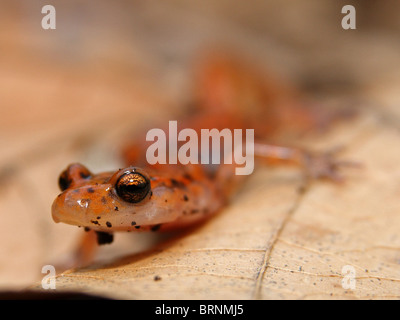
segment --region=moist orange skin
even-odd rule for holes
[[[227,204],[229,198],[240,184],[243,178],[234,175],[234,165],[221,165],[217,168],[200,165],[149,165],[145,158],[146,150],[149,144],[142,135],[122,152],[127,167],[113,172],[94,174],[80,164],[71,164],[65,172],[65,189],[54,201],[52,208],[52,215],[55,222],[61,222],[84,227],[100,232],[164,230],[183,227],[196,223],[210,216]],[[214,55],[198,68],[193,99],[197,110],[177,123],[181,128],[192,128],[199,133],[201,129],[243,129],[250,128],[255,130],[255,140],[265,144],[265,138],[271,138],[280,132],[307,132],[325,125],[329,117],[304,103],[305,101],[297,91],[261,74],[257,68],[252,68],[225,55]],[[119,176],[134,166],[150,178],[151,190],[141,202],[134,204],[121,200],[114,188]],[[269,148],[262,148],[262,158],[270,164],[291,163],[303,166],[304,153],[297,149],[283,148],[283,154],[276,153],[277,148]],[[317,173],[323,176],[333,176],[329,170]]]
[[[184,226],[202,220],[222,207],[226,201],[214,181],[199,170],[188,171],[186,167],[182,167],[167,171],[155,168],[139,169],[150,177],[151,190],[141,202],[134,204],[126,202],[119,198],[115,190],[115,183],[119,176],[125,172],[127,168],[113,172],[94,174],[84,178],[78,174],[74,174],[75,178],[67,189],[62,192],[55,200],[52,207],[53,218],[55,222],[61,222],[89,228],[96,231],[108,232],[121,231],[131,231],[166,230]],[[66,171],[82,171],[86,169],[81,164],[72,164]]]

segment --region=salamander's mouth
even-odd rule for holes
[[[86,227],[96,231],[107,232],[112,226],[111,222],[103,221],[99,220],[100,216],[93,217],[85,206],[84,202],[82,202],[72,205],[65,204],[62,198],[66,197],[62,194],[53,202],[52,209],[52,216],[53,220],[57,223],[63,223],[75,226],[82,227]]]

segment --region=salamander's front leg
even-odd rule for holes
[[[336,182],[340,182],[344,180],[343,176],[339,172],[340,167],[357,167],[361,164],[355,162],[347,161],[337,160],[336,156],[339,150],[339,149],[332,150],[324,153],[317,153],[302,149],[289,147],[285,147],[260,143],[254,143],[254,154],[267,164],[272,165],[288,164],[303,167],[308,178],[317,179],[328,179]]]
[[[73,268],[78,268],[85,267],[91,264],[93,261],[99,246],[99,245],[108,244],[113,241],[113,234],[89,230],[83,233],[75,249],[69,257],[62,263],[56,266],[58,270],[67,270]]]
[[[113,243],[113,234],[111,233],[102,232],[90,230],[85,232],[78,246],[75,251],[74,256],[74,267],[83,267],[89,265],[93,260],[97,251],[99,245],[108,244]]]
[[[91,230],[84,232],[77,247],[74,252],[72,260],[73,267],[83,267],[89,265],[93,260],[98,247],[97,240],[97,236],[95,232]]]

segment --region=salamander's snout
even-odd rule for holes
[[[86,199],[82,198],[73,190],[67,190],[58,195],[58,196],[54,201],[52,205],[52,218],[56,223],[61,222],[70,224],[75,225],[79,225],[83,222],[85,217],[85,213],[90,203],[90,199]]]
[[[52,207],[52,217],[55,222],[65,222],[73,224],[77,224],[82,215],[82,211],[86,210],[88,205],[90,202],[90,197],[84,195],[80,188],[80,187],[91,183],[92,174],[84,165],[77,163],[72,163],[60,174],[58,181],[59,188],[63,192],[54,200]],[[86,188],[86,191],[91,191],[91,188]]]
[[[110,212],[112,213],[117,212],[115,208],[119,206],[110,194],[110,186],[95,182],[94,184],[76,184],[72,187],[60,193],[54,201],[52,207],[52,216],[54,221],[80,226],[88,226],[97,227],[101,223],[93,221],[99,216],[104,216],[104,214]]]

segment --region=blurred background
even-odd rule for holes
[[[0,234],[0,289],[22,288],[40,279],[42,266],[61,259],[73,249],[82,230],[66,225],[55,225],[50,216],[51,203],[58,193],[57,179],[59,174],[70,162],[83,162],[94,172],[119,166],[119,150],[132,130],[156,119],[184,114],[191,93],[193,66],[203,51],[225,49],[244,56],[262,69],[266,69],[293,83],[316,98],[327,101],[335,99],[389,110],[398,114],[400,71],[400,2],[395,0],[367,1],[316,0],[250,1],[207,0],[191,1],[178,0],[164,1],[59,1],[1,0],[0,6],[0,219],[3,228]],[[348,3],[356,7],[356,30],[343,30],[341,8]],[[41,26],[43,15],[40,10],[48,3],[56,8],[56,30],[44,30]],[[119,239],[113,248],[104,248],[104,256],[115,255],[132,245]],[[135,250],[142,250],[145,242],[135,243]]]

